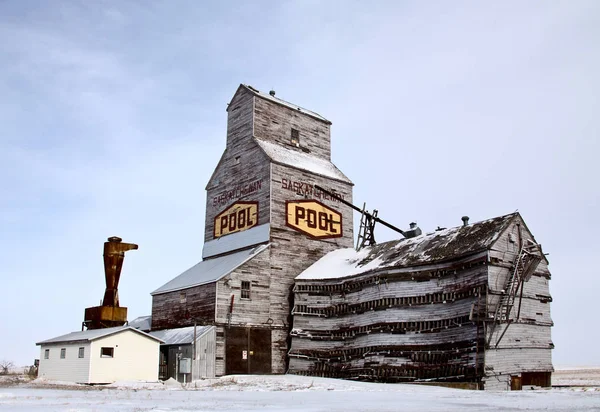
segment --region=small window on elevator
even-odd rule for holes
[[[300,143],[300,134],[299,130],[292,128],[291,131],[291,144],[297,147],[299,147]]]
[[[250,282],[248,281],[242,281],[241,284],[241,298],[244,299],[250,299]]]

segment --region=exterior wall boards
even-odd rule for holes
[[[351,247],[353,243],[352,209],[313,188],[317,184],[336,192],[347,201],[352,202],[352,183],[330,163],[330,123],[317,115],[242,85],[238,89],[227,108],[228,118],[226,148],[206,187],[207,195],[204,240],[209,242],[237,235],[242,231],[268,224],[268,247],[213,283],[153,295],[152,329],[189,326],[195,322],[215,325],[215,374],[221,375],[247,364],[254,370],[264,373],[285,373],[287,366],[288,337],[291,326],[292,288],[294,278],[304,269],[328,252],[341,247]],[[320,217],[321,226],[333,227],[332,236],[318,238],[289,226],[288,203],[309,200],[314,203],[301,203],[302,212],[294,216],[306,225],[317,222],[313,216]],[[266,354],[241,345],[244,335],[251,346],[253,339],[269,343]],[[206,257],[225,256],[234,250],[219,249],[219,255]],[[227,240],[221,244],[238,244]],[[250,249],[258,245],[245,245]],[[184,302],[181,293],[187,294]]]
[[[90,365],[90,342],[80,342],[78,343],[72,343],[42,344],[40,352],[40,364],[37,376],[52,380],[81,383],[89,383]],[[84,357],[79,359],[79,348],[84,348]],[[61,349],[66,349],[65,358],[61,358]],[[49,349],[49,358],[45,360],[45,351]]]

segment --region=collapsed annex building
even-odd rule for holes
[[[207,186],[206,221],[202,261],[152,292],[152,316],[144,321],[152,332],[175,330],[199,325],[213,329],[211,349],[202,353],[215,375],[253,373],[285,373],[383,381],[431,381],[470,382],[480,388],[518,389],[522,385],[549,386],[552,369],[549,274],[544,254],[518,213],[460,226],[400,240],[366,246],[356,252],[353,232],[352,183],[331,161],[330,122],[322,116],[245,85],[240,85],[228,106],[227,140],[225,150]],[[160,357],[165,365],[181,355],[174,346]],[[184,355],[196,361],[202,357],[194,344]]]

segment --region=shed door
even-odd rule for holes
[[[226,374],[271,374],[271,331],[266,329],[235,327],[230,327],[226,329]]]
[[[522,390],[522,380],[520,376],[511,376],[511,390]]]

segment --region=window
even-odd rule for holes
[[[61,348],[60,355],[60,359],[65,359],[66,357],[66,348]]]
[[[78,356],[78,358],[84,358],[85,350],[85,348],[83,347],[79,347]]]
[[[235,163],[236,165],[240,163],[240,156],[236,156],[235,159]]]
[[[296,146],[299,146],[300,140],[300,135],[299,130],[292,128],[291,131],[291,143]]]
[[[114,348],[112,347],[101,347],[101,357],[104,358],[113,358],[114,354]]]
[[[241,284],[241,298],[244,299],[250,299],[250,282],[248,281],[242,281]]]
[[[187,302],[187,300],[186,293],[184,292],[180,292],[180,303],[183,304]]]
[[[44,359],[49,359],[50,349],[45,349],[44,355]]]

